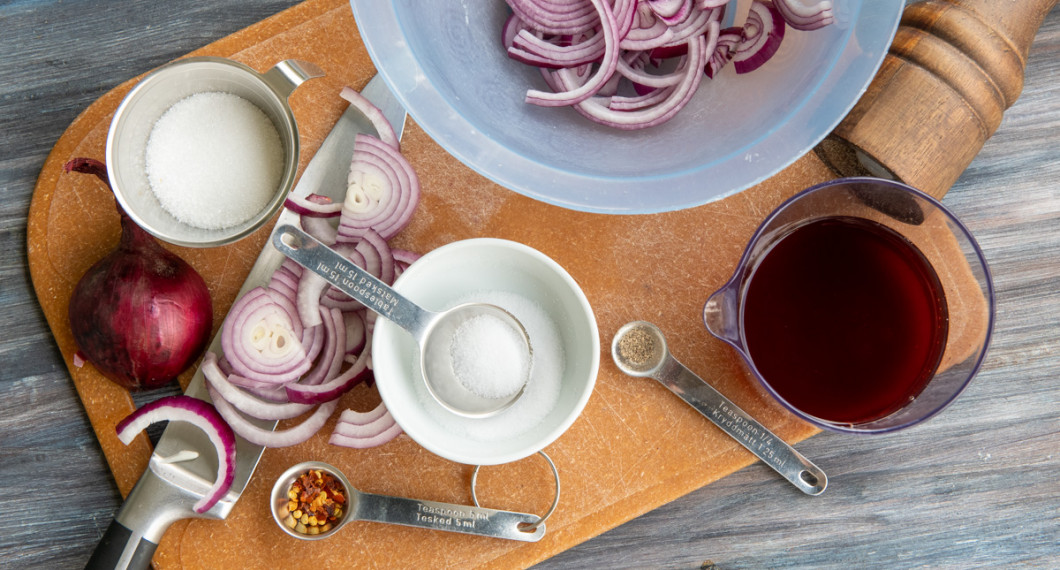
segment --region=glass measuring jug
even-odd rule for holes
[[[966,227],[937,200],[901,183],[875,178],[845,178],[824,183],[800,192],[773,211],[753,235],[730,281],[707,299],[703,317],[709,331],[738,350],[766,393],[809,423],[837,432],[880,433],[911,426],[937,414],[959,395],[978,371],[988,346],[994,318],[993,286],[983,253]]]

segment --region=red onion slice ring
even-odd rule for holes
[[[746,73],[756,70],[769,60],[779,48],[783,39],[786,25],[780,13],[771,0],[754,0],[751,5],[747,21],[744,26],[744,41],[738,45],[732,59],[736,73]]]
[[[205,433],[217,452],[218,466],[217,477],[208,491],[193,507],[196,513],[205,513],[217,503],[227,492],[234,481],[236,445],[234,431],[214,406],[200,399],[183,395],[164,397],[142,406],[117,424],[116,430],[119,440],[128,445],[136,435],[152,424],[161,421],[183,421],[199,427]]]
[[[348,87],[344,87],[340,92],[340,96],[345,99],[363,113],[369,120],[377,132],[379,140],[396,150],[400,150],[400,141],[388,119],[383,114],[381,110],[357,91]]]
[[[347,194],[343,202],[336,241],[358,241],[366,230],[373,229],[386,239],[390,239],[408,225],[420,199],[420,184],[415,171],[403,155],[373,137],[358,134],[349,174]]]
[[[348,409],[343,411],[329,439],[329,443],[339,446],[361,449],[379,446],[393,439],[403,431],[381,401],[372,411],[362,413]]]
[[[338,375],[344,362],[346,342],[346,327],[342,312],[338,309],[327,309],[322,307],[320,310],[323,322],[323,350],[313,369],[298,381],[302,385],[315,385],[320,384]]]
[[[618,26],[610,6],[606,0],[591,0],[599,15],[602,26],[601,33],[603,34],[605,47],[600,66],[590,79],[575,89],[563,92],[547,92],[534,89],[528,90],[526,97],[526,102],[542,106],[561,106],[574,105],[583,101],[594,95],[599,88],[609,79],[614,72],[620,52],[618,45],[617,30]]]
[[[699,36],[690,42],[688,67],[683,81],[677,85],[665,100],[656,105],[634,111],[614,111],[594,101],[585,101],[579,104],[575,108],[590,119],[620,129],[637,129],[650,127],[667,121],[683,108],[694,94],[700,82],[700,74],[705,63],[709,47],[705,36]],[[716,22],[712,22],[710,28],[711,43],[715,43],[718,35]]]
[[[810,5],[805,5],[799,0],[772,0],[786,23],[795,29],[808,31],[818,29],[834,22],[835,18],[832,1],[822,0]]]
[[[367,366],[370,355],[370,340],[360,355],[346,370],[334,378],[317,385],[305,385],[297,383],[288,384],[285,388],[290,401],[299,403],[314,404],[333,401],[361,382],[365,381],[371,373]]]
[[[291,403],[279,403],[262,400],[231,383],[218,365],[216,354],[207,351],[201,366],[206,382],[218,393],[220,397],[240,411],[250,416],[264,420],[282,420],[297,417],[309,411],[314,406],[305,404]]]
[[[288,447],[305,442],[318,432],[337,408],[338,400],[333,400],[319,405],[310,416],[294,427],[283,430],[269,430],[260,427],[241,414],[233,405],[228,402],[211,386],[207,385],[208,390],[215,403],[217,411],[231,427],[233,431],[248,441],[252,443],[266,447]]]
[[[314,194],[304,197],[298,197],[290,193],[285,200],[284,207],[293,211],[301,216],[308,217],[336,217],[340,215],[342,204],[332,202],[330,197]]]
[[[506,0],[509,7],[530,27],[543,32],[558,35],[568,34],[573,35],[590,29],[596,24],[593,5],[586,0],[576,0],[572,2],[552,2],[545,0]]]
[[[281,383],[296,379],[309,370],[311,363],[308,352],[301,341],[312,338],[303,334],[304,329],[294,309],[287,307],[281,295],[272,295],[265,287],[258,287],[248,292],[234,304],[222,328],[222,350],[237,373],[248,378]]]
[[[579,36],[579,40],[566,45],[558,45],[533,34],[525,28],[513,38],[512,44],[508,49],[508,56],[527,64],[556,68],[577,66],[601,60],[605,52],[604,38],[603,34],[597,33],[585,37]]]

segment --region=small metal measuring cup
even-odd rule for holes
[[[234,242],[252,233],[272,217],[281,207],[295,180],[299,159],[299,135],[295,119],[287,100],[293,90],[307,80],[324,75],[324,71],[312,63],[296,60],[283,60],[263,74],[239,62],[219,57],[192,57],[175,61],[150,72],[128,93],[116,111],[108,133],[105,156],[112,188],[121,207],[136,223],[159,239],[178,245],[194,247],[211,247]],[[152,189],[146,173],[145,152],[150,134],[157,120],[177,102],[192,95],[205,92],[223,92],[238,96],[254,104],[269,117],[279,134],[284,156],[283,172],[273,196],[261,210],[244,222],[220,229],[203,229],[180,221],[163,208]]]
[[[376,494],[362,492],[353,487],[342,472],[327,463],[311,461],[294,465],[279,477],[273,487],[270,498],[270,510],[277,524],[290,536],[304,540],[318,540],[330,537],[350,521],[369,521],[529,542],[538,542],[545,534],[544,520],[555,506],[543,517],[530,514]],[[338,521],[327,530],[314,534],[299,532],[288,523],[288,491],[299,476],[309,470],[318,470],[336,479],[346,493],[344,511]],[[558,501],[558,474],[549,458],[556,479]]]

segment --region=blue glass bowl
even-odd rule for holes
[[[574,210],[616,214],[651,213],[684,209],[720,199],[766,180],[808,152],[840,122],[868,86],[887,52],[905,4],[900,0],[834,0],[837,21],[826,28],[805,32],[788,29],[780,50],[768,63],[750,74],[736,75],[730,64],[714,79],[705,79],[692,101],[669,123],[638,131],[621,131],[592,123],[569,108],[541,108],[523,102],[527,88],[545,88],[538,70],[508,58],[500,42],[501,27],[510,10],[502,0],[425,1],[417,0],[350,0],[359,31],[376,68],[419,126],[447,151],[490,180],[529,197]],[[727,17],[741,25],[749,0],[733,0]]]

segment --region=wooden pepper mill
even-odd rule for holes
[[[1021,94],[1029,48],[1043,20],[1059,0],[929,0],[907,6],[888,54],[866,92],[842,123],[815,149],[819,157],[841,176],[870,175],[899,180],[941,199],[1000,125],[1003,113]]]

